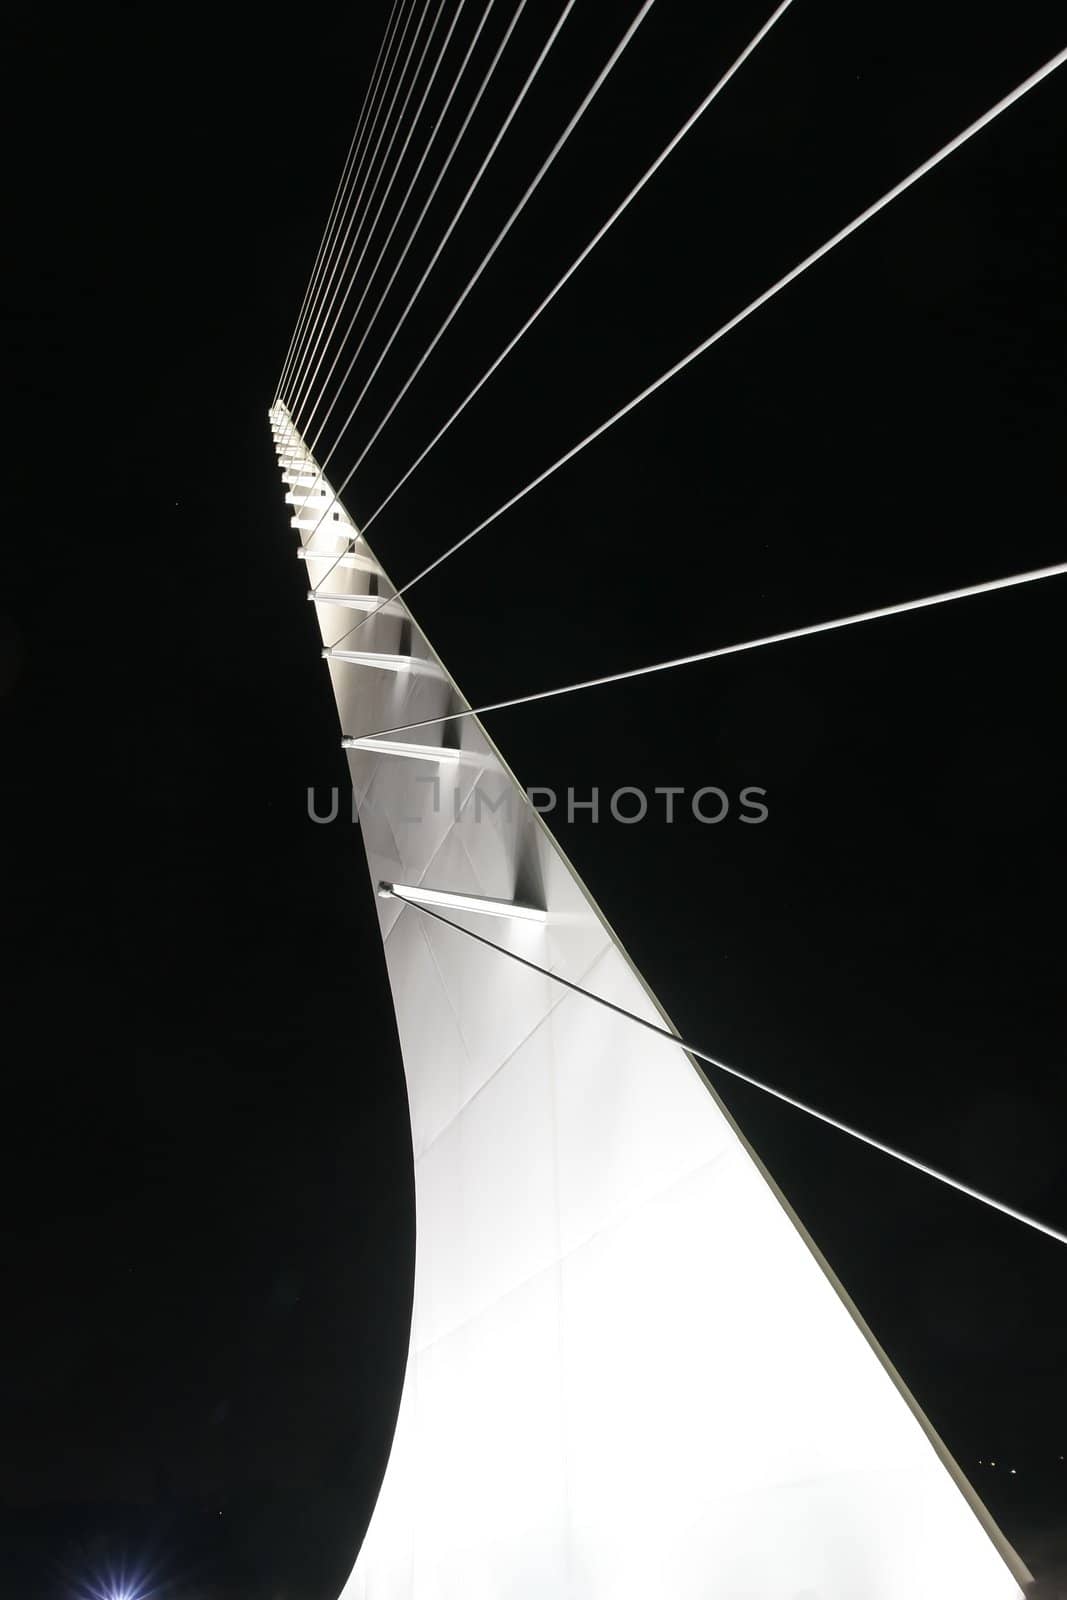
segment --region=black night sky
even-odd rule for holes
[[[12,13],[8,30],[10,508],[0,601],[6,1005],[2,1111],[3,1283],[0,1347],[0,1596],[69,1600],[112,1566],[152,1571],[166,1600],[334,1600],[359,1545],[387,1452],[403,1363],[414,1237],[402,1067],[358,831],[308,820],[307,788],[348,784],[332,699],[265,418],[389,8],[376,2],[268,15],[135,7]],[[764,826],[550,821],[676,1024],[692,1041],[1048,1221],[1067,1229],[1063,1005],[1063,578],[486,719],[522,782],[556,787],[765,786]],[[474,704],[1064,559],[1067,83],[1065,68],[417,588],[412,608]],[[1065,43],[1055,7],[800,0],[377,524],[371,540],[396,582],[404,580]],[[722,1093],[1012,1542],[1040,1577],[1067,1583],[1067,1251],[731,1082]],[[772,7],[661,0],[354,480],[348,508],[366,517]],[[581,0],[334,459],[348,469],[636,9]],[[559,10],[530,0],[373,339],[385,340]],[[476,59],[482,72],[515,7],[497,0]],[[456,34],[466,42],[483,5],[470,0]]]

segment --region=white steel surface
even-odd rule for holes
[[[342,1600],[1018,1600],[1027,1576],[696,1064],[683,1052],[390,896],[376,900],[406,1072],[415,1169],[417,1228],[413,1325],[399,1418],[381,1495]],[[401,600],[368,620],[356,651],[329,660],[372,883],[538,907],[542,922],[504,916],[493,923],[493,941],[656,1023],[667,1019],[475,716],[451,725],[472,761],[394,742],[368,748],[367,734],[468,706],[445,671],[372,671],[350,655],[438,661]],[[339,594],[369,594],[368,566],[344,557],[330,580]],[[342,607],[317,607],[326,655],[348,621]],[[484,915],[451,902],[447,917],[475,930]],[[271,414],[278,437],[298,442],[280,405]]]

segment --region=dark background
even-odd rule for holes
[[[4,1245],[0,1437],[0,1592],[26,1600],[78,1593],[124,1563],[177,1599],[333,1600],[357,1550],[388,1449],[405,1345],[414,1228],[403,1082],[377,927],[355,829],[307,820],[306,789],[347,783],[332,701],[272,459],[266,413],[383,29],[385,5],[266,16],[135,8],[17,14],[9,24],[10,474],[0,641],[8,999],[1,1117]],[[526,784],[765,786],[771,815],[763,827],[557,822],[560,838],[679,1027],[692,1040],[1022,1208],[1067,1228],[1062,1027],[1063,579],[490,718],[491,731]],[[1063,559],[1066,79],[1055,76],[412,593],[414,610],[473,702],[492,699]],[[370,537],[399,583],[1064,44],[1050,6],[798,3],[393,505]],[[723,1094],[1020,1554],[1046,1578],[1067,1570],[1067,1258],[1062,1247],[729,1082]],[[771,8],[661,1],[354,481],[348,507],[364,518]],[[581,1],[333,461],[347,470],[629,19],[632,8]],[[557,12],[531,3],[367,348],[384,341]],[[476,82],[512,8],[498,0],[471,72]]]

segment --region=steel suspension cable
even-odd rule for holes
[[[299,395],[294,396],[294,415],[309,398],[322,363],[328,352],[359,262],[352,268],[351,263],[383,177],[389,172],[388,182],[365,234],[361,262],[390,193],[425,103],[424,93],[399,152],[394,159],[392,153],[446,4],[446,0],[438,0],[437,8],[413,71],[390,138],[382,157],[375,180],[367,196],[363,220],[353,234],[343,263],[340,268],[331,303],[325,316],[334,319],[320,335],[318,359],[306,375]],[[426,0],[412,44],[413,52],[430,8],[430,0]],[[337,295],[343,290],[344,296],[335,310]],[[465,0],[460,0],[456,16],[462,11]]]
[[[780,4],[637,181],[530,315],[445,421],[421,452],[362,524],[362,532],[366,532],[554,300],[693,128],[794,0],[782,0]]]
[[[427,565],[397,590],[394,599],[402,596],[582,452],[829,253],[1034,88],[1067,60],[1067,48],[1063,49],[843,227],[645,387]],[[352,626],[351,634],[378,613],[379,607]],[[316,530],[341,492],[338,488],[316,526]],[[316,589],[329,578],[332,566]]]
[[[339,200],[343,191],[361,128],[363,111],[360,116],[350,142],[325,228],[313,263],[312,270],[283,361],[272,404],[277,404],[281,390],[288,373],[290,358],[303,328],[308,307],[318,281],[319,275],[332,237]]]
[[[677,1046],[689,1056],[720,1072],[749,1086],[888,1157],[1062,1244],[1067,1244],[1067,1234],[895,1147],[870,1135],[792,1095],[759,1079],[685,1040],[673,1030],[643,1017],[492,940],[405,896],[401,886],[383,885],[383,889],[405,905],[565,988],[645,1030]]]
[[[395,107],[414,53],[416,41],[431,0],[424,0],[418,23],[410,41],[398,75],[396,69],[418,7],[418,0],[412,0],[386,84],[386,93],[393,89],[383,117],[379,106],[380,125],[362,177],[358,194],[350,210],[348,223],[326,289],[317,319],[317,327],[315,337],[306,348],[302,366],[290,387],[290,394],[295,394],[302,385],[304,371],[316,348],[323,318],[328,315],[333,301],[326,305],[326,297],[335,295],[340,253],[344,248],[354,226],[358,229],[362,227],[364,216],[362,205],[364,194],[375,170],[382,144],[391,124]],[[386,103],[383,95],[382,106]],[[293,402],[288,405],[291,411]]]
[[[295,346],[327,251],[340,201],[355,155],[370,103],[380,64],[384,53],[391,23],[401,0],[393,0],[393,6],[372,71],[367,90],[343,165],[341,175],[310,277],[278,379],[273,404],[277,404],[288,370],[290,357]]]
[[[371,330],[378,319],[379,313],[389,297],[389,293],[397,280],[397,276],[408,258],[408,251],[410,251],[426,217],[427,212],[434,203],[437,191],[445,180],[445,175],[448,171],[465,134],[480,103],[494,73],[510,39],[526,6],[526,0],[518,0],[518,4],[515,8],[512,18],[504,31],[504,36],[499,44],[482,81],[475,92],[474,97],[467,108],[467,113],[462,122],[458,132],[448,148],[448,153],[442,163],[442,170],[438,171],[437,178],[434,179],[434,186],[430,187],[430,191],[426,198],[426,202],[422,203],[422,209],[414,221],[414,225],[397,260],[384,289],[379,295],[378,302],[370,316],[370,321],[363,332],[363,337],[358,344],[357,348],[341,381],[341,389],[337,390],[339,394],[346,383],[362,349]],[[381,257],[377,262],[368,284],[360,297],[360,301],[349,319],[349,325],[344,332],[344,345],[349,341],[358,319],[370,287],[371,281],[381,265]],[[464,60],[451,90],[450,99],[454,91],[458,90],[459,82],[470,58],[470,49]],[[485,22],[493,6],[493,0],[488,0],[482,20],[478,26],[478,32],[482,32],[482,27],[485,27]],[[321,434],[330,413],[326,413],[326,417],[320,424],[316,438]],[[429,146],[423,156],[429,155]],[[448,110],[448,102],[446,102],[444,110]],[[474,41],[477,42],[477,34]]]
[[[360,179],[381,111],[382,97],[392,69],[391,60],[405,0],[395,0],[376,67],[376,81],[368,101],[366,117],[357,150],[349,169],[336,226],[313,295],[309,301],[304,328],[294,350],[284,384],[279,386],[279,398],[285,393],[302,357],[310,329],[320,314],[322,296],[332,275],[338,242],[344,230],[356,185]]]
[[[360,735],[364,738],[388,738],[396,734],[513,708],[673,670],[720,658],[910,612],[923,610],[958,600],[1041,581],[1067,573],[1067,561],[1041,568],[961,587],[916,599],[891,604],[754,638],[587,679],[554,688],[489,703]],[[337,648],[339,640],[322,652],[328,659]]]
[[[407,135],[395,161],[391,175],[357,260],[349,271],[346,263],[347,283],[335,314],[333,324],[318,361],[309,386],[308,397],[315,384],[350,295],[359,277],[361,267],[383,214],[390,194],[433,87],[466,4],[466,0],[458,0],[435,63],[427,81]],[[308,430],[344,350],[347,337],[347,332],[339,344],[316,399],[309,412],[303,427]],[[401,217],[406,199],[406,193],[387,236],[391,237]],[[441,0],[437,16],[427,40],[427,49],[437,26],[446,0]],[[416,175],[421,169],[421,163],[416,169]]]
[[[482,14],[482,18],[474,32],[474,36],[467,47],[467,52],[459,65],[459,71],[453,84],[438,115],[437,120],[434,124],[434,129],[426,143],[426,149],[422,150],[422,154],[416,167],[411,175],[411,180],[405,190],[405,196],[399,206],[395,217],[378,254],[378,259],[371,268],[370,273],[366,278],[366,282],[363,286],[363,292],[358,300],[357,305],[349,318],[349,324],[343,334],[338,349],[338,354],[334,355],[333,361],[328,372],[323,380],[323,391],[332,377],[344,350],[352,336],[352,332],[357,324],[360,311],[365,306],[366,298],[370,293],[374,280],[378,275],[379,268],[386,257],[386,253],[397,229],[411,197],[411,192],[418,181],[431,150],[434,149],[434,143],[441,128],[452,102],[461,81],[462,76],[467,69],[467,63],[472,55],[478,42],[478,38],[482,37],[482,32],[483,28],[490,17],[490,12],[497,0],[488,0],[485,10]],[[386,286],[386,293],[389,293],[389,289],[397,276],[397,272],[402,267],[411,244],[419,224],[416,221],[416,227],[411,234],[400,256],[400,261],[398,261]],[[315,413],[318,409],[318,402],[315,402],[307,417],[307,426],[310,426],[315,417]],[[437,183],[430,194],[430,201],[437,193]],[[422,217],[426,212],[429,201],[422,211],[422,216],[419,216],[419,222],[422,222]],[[450,157],[446,157],[445,166],[448,166],[448,159],[452,156],[450,151]],[[440,178],[438,178],[438,184],[440,184]]]
[[[373,369],[368,384],[377,372],[404,324],[417,298],[460,220],[507,131],[518,112],[577,0],[565,0],[561,13],[493,141],[416,287],[404,309]],[[343,391],[384,300],[384,295],[375,310],[342,378],[334,403]],[[316,440],[320,436],[329,416],[329,411],[320,425]],[[366,385],[357,402],[357,406],[366,391]]]
[[[656,0],[644,0],[636,14],[531,181],[420,358],[374,430],[340,488],[339,494],[354,475],[485,271],[517,220],[535,193],[647,16]],[[383,352],[323,462],[324,471],[355,414],[384,357]]]

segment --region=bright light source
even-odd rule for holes
[[[152,1581],[142,1573],[132,1577],[121,1571],[117,1577],[114,1569],[105,1577],[99,1578],[79,1588],[78,1592],[81,1600],[148,1600],[152,1592]]]

